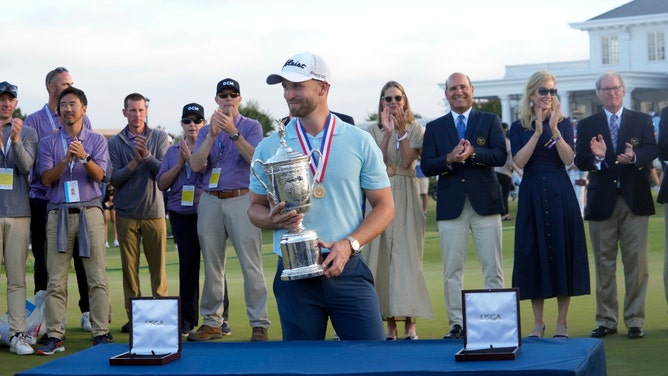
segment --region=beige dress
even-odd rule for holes
[[[413,162],[410,168],[402,168],[400,162],[401,156],[396,144],[396,129],[387,150],[383,152],[388,169],[395,206],[395,218],[383,232],[366,246],[365,255],[367,263],[373,274],[383,319],[393,317],[397,320],[402,320],[406,317],[434,318],[423,270],[423,256],[426,219],[423,212],[415,169],[416,161]],[[421,149],[423,140],[424,129],[419,123],[415,122],[407,126],[409,142],[411,149]],[[384,132],[375,125],[371,125],[368,130],[380,147]]]

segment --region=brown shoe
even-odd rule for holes
[[[192,332],[188,334],[187,341],[206,341],[214,339],[223,338],[222,327],[214,327],[203,325],[196,331]]]
[[[259,327],[253,327],[252,330],[252,334],[251,341],[268,341],[268,330],[267,328]]]

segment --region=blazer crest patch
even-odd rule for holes
[[[481,136],[481,137],[476,138],[476,144],[480,146],[483,146],[487,144],[487,142],[486,138]]]

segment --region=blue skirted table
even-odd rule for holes
[[[461,362],[456,362],[453,355],[463,347],[463,340],[371,341],[358,342],[348,341],[311,341],[229,342],[183,343],[182,358],[164,365],[152,366],[135,366],[109,365],[109,358],[129,350],[127,344],[100,345],[66,356],[59,357],[48,363],[16,374],[21,376],[94,375],[238,375],[242,376],[257,375],[383,375],[387,376],[410,375],[498,375],[606,375],[606,363],[603,342],[597,339],[585,338],[573,338],[568,340],[538,339],[524,338],[521,353],[516,360]]]

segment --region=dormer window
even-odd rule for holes
[[[602,65],[610,65],[619,64],[619,44],[618,37],[615,35],[611,36],[603,36],[601,40]]]
[[[664,32],[648,32],[647,37],[648,57],[648,61],[666,61],[665,52],[665,39]]]

